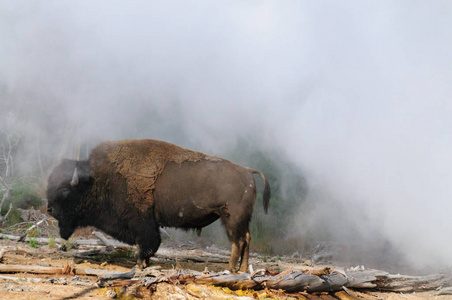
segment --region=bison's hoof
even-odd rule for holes
[[[146,259],[139,259],[137,262],[137,263],[136,267],[140,269],[141,270],[142,270],[149,266],[149,261],[148,263]]]

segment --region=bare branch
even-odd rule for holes
[[[2,197],[0,203],[0,208],[4,203],[10,196],[10,192],[13,186],[14,164],[13,152],[18,146],[21,138],[21,134],[13,134],[0,130],[1,135],[0,138],[0,172],[1,170],[0,179],[0,190],[2,193]],[[6,217],[0,218],[1,224],[4,224],[7,218]],[[10,209],[8,213],[12,210]]]
[[[12,204],[11,202],[8,210],[8,212],[4,215],[6,216],[0,217],[2,227],[3,227],[7,220],[11,211],[12,211]],[[3,204],[3,200],[4,201],[3,199],[1,204]]]
[[[20,242],[24,241],[26,236],[35,228],[36,228],[42,223],[47,220],[46,219],[45,217],[44,219],[43,219],[39,221],[35,224],[26,230],[26,232],[20,237],[19,242]]]

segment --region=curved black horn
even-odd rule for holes
[[[77,167],[74,170],[73,176],[72,177],[72,181],[70,183],[72,187],[74,187],[78,185],[79,181]]]

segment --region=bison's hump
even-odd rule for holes
[[[155,187],[155,183],[158,177],[163,171],[166,164],[170,162],[174,162],[180,164],[186,161],[195,162],[205,159],[212,161],[219,161],[222,159],[212,156],[183,148],[173,144],[161,141],[148,139],[143,139],[139,140],[107,141],[101,143],[92,151],[90,159],[91,169],[94,179],[101,184],[112,184],[111,179],[119,176],[126,182],[127,188],[128,201],[133,203],[142,210],[146,210],[154,201],[152,192]]]

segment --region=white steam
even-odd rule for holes
[[[308,198],[321,204],[302,207],[294,225],[301,236],[306,228],[326,225],[334,236],[348,231],[332,221],[316,224],[314,216],[334,216],[334,211],[325,211],[322,207],[342,206],[362,234],[380,235],[420,267],[434,262],[452,267],[452,220],[451,216],[452,148],[452,6],[450,2],[379,1],[375,2],[342,1],[338,2],[264,1],[241,2],[153,1],[118,2],[114,1],[79,1],[70,3],[58,1],[2,1],[0,5],[0,86],[18,99],[4,105],[21,118],[22,129],[45,137],[75,125],[80,139],[91,140],[145,137],[163,139],[220,155],[233,146],[238,137],[254,136],[260,147],[279,150],[305,172],[313,194]],[[40,116],[53,119],[52,124],[40,122]],[[52,139],[45,148],[52,149]]]

